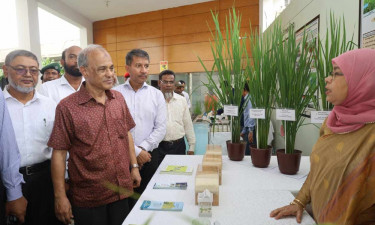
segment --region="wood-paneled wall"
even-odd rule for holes
[[[241,31],[244,33],[249,33],[250,23],[253,28],[259,27],[259,0],[214,0],[214,1],[168,9],[144,13],[116,18],[94,22],[94,43],[103,45],[108,50],[111,55],[119,76],[122,76],[125,72],[125,56],[127,52],[134,48],[140,48],[148,52],[150,56],[150,74],[158,74],[160,69],[159,65],[160,61],[168,61],[168,68],[178,73],[187,72],[202,72],[204,70],[197,58],[198,54],[209,68],[213,65],[213,60],[209,41],[212,37],[209,28],[214,29],[213,22],[210,11],[219,12],[220,22],[223,26],[229,10],[234,4],[236,8],[242,15]]]

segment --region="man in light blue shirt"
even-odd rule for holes
[[[2,183],[0,185],[5,186],[7,200],[6,207],[6,215],[15,215],[22,224],[25,217],[27,204],[27,200],[23,197],[21,183],[23,183],[23,176],[19,173],[20,163],[21,160],[15,137],[14,132],[8,110],[5,103],[4,97],[2,91],[0,91],[0,170]],[[0,190],[0,212],[4,211],[4,192]],[[0,214],[0,220],[1,224],[4,223],[4,214]]]
[[[130,112],[137,126],[130,131],[134,139],[137,161],[141,168],[140,172],[142,179],[140,187],[135,189],[135,192],[142,193],[158,167],[158,159],[157,148],[159,144],[165,136],[166,132],[166,118],[167,113],[165,100],[161,91],[147,84],[146,83],[148,75],[150,59],[148,53],[140,49],[133,49],[126,55],[126,70],[130,73],[130,78],[122,85],[117,86],[114,90],[121,92],[125,99]]]
[[[247,104],[246,107],[243,112],[244,118],[244,126],[242,132],[241,130],[241,135],[246,142],[246,146],[245,155],[250,155],[250,150],[249,145],[257,144],[256,143],[256,129],[255,131],[256,124],[255,119],[250,118],[250,109],[252,108],[252,104],[249,98],[250,98],[249,93],[249,88],[247,84],[246,83],[243,92],[243,93],[245,104],[247,100]]]

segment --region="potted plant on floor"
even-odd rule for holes
[[[245,71],[245,64],[246,48],[245,44],[240,37],[241,16],[238,16],[234,8],[229,11],[229,15],[226,19],[225,29],[222,29],[219,20],[219,15],[216,13],[212,13],[212,17],[215,25],[215,30],[211,31],[213,40],[211,42],[211,48],[214,60],[214,64],[212,68],[208,69],[203,62],[200,57],[198,57],[207,75],[208,83],[204,84],[217,98],[220,105],[231,105],[238,106],[238,116],[230,116],[231,126],[231,140],[227,142],[228,155],[231,160],[239,161],[243,159],[246,144],[240,141],[241,124],[240,123],[240,116],[246,106],[247,102],[241,108],[240,106],[244,85],[246,80]],[[216,77],[214,71],[218,72]]]
[[[314,47],[314,43],[308,43],[306,33],[304,33],[301,41],[297,43],[296,40],[296,36],[293,25],[288,26],[288,37],[284,41],[282,35],[277,36],[276,46],[273,48],[276,62],[277,72],[277,82],[278,82],[276,98],[276,103],[278,108],[289,109],[295,110],[295,121],[283,121],[283,127],[285,135],[285,149],[281,149],[277,150],[277,156],[280,172],[287,174],[296,174],[299,169],[301,155],[301,151],[295,149],[295,141],[298,130],[304,122],[305,117],[302,116],[308,104],[313,97],[317,89],[316,79],[312,78],[310,75],[313,56],[312,52]],[[274,29],[281,29],[278,25]]]
[[[257,119],[256,131],[257,137],[257,146],[250,146],[252,162],[254,166],[262,168],[268,167],[272,152],[272,147],[268,143],[268,139],[272,110],[273,105],[274,107],[274,100],[276,93],[276,75],[277,69],[275,59],[275,53],[272,49],[275,45],[275,41],[277,40],[277,36],[282,36],[281,29],[275,29],[267,34],[259,34],[258,31],[252,31],[250,37],[250,48],[253,58],[247,57],[248,61],[247,65],[249,90],[250,100],[253,108],[264,109],[264,119]]]

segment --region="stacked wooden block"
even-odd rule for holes
[[[195,201],[198,205],[197,197],[198,199],[198,193],[202,192],[207,188],[213,195],[213,206],[219,206],[219,185],[221,184],[222,170],[222,150],[220,145],[208,145],[206,149],[206,153],[203,159],[202,164],[198,166],[198,169],[196,174],[195,187]]]

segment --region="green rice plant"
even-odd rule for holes
[[[313,56],[311,53],[314,46],[308,43],[306,33],[304,33],[301,41],[297,43],[296,40],[296,36],[293,25],[288,26],[288,36],[286,40],[283,40],[283,36],[281,32],[281,26],[275,26],[276,38],[277,39],[273,49],[275,58],[275,65],[277,69],[277,78],[278,84],[277,88],[276,101],[277,107],[295,110],[295,121],[283,121],[283,126],[285,130],[285,153],[293,153],[295,144],[296,135],[298,130],[303,123],[304,119],[302,115],[317,90],[316,80],[313,80],[310,75]]]
[[[332,59],[338,56],[347,51],[354,49],[355,45],[353,41],[353,34],[351,40],[347,41],[346,35],[345,20],[343,16],[341,20],[336,18],[333,12],[330,12],[330,20],[329,27],[327,27],[326,34],[325,42],[324,43],[319,35],[318,41],[319,39],[318,47],[314,50],[315,58],[314,63],[315,65],[318,79],[319,91],[321,98],[321,103],[318,109],[326,111],[332,110],[333,106],[332,104],[326,101],[325,86],[325,78],[330,75],[328,73],[333,71],[332,63]]]
[[[229,10],[229,15],[226,19],[225,29],[222,29],[219,22],[219,14],[211,12],[215,27],[214,31],[210,29],[212,35],[213,41],[211,41],[211,49],[214,60],[214,66],[209,70],[198,55],[198,58],[205,70],[208,81],[208,83],[203,84],[218,97],[219,105],[233,105],[240,106],[244,86],[246,81],[245,70],[244,71],[246,60],[246,45],[240,37],[241,16],[237,15],[236,11],[233,7],[232,10]],[[240,134],[241,130],[240,121],[240,116],[246,107],[247,101],[242,107],[239,107],[239,113],[237,117],[231,115],[231,126],[232,130],[231,139],[232,143],[240,143]],[[215,80],[214,71],[217,71],[218,75],[218,81]]]
[[[252,54],[252,58],[248,57],[247,70],[250,100],[253,108],[260,108],[265,109],[265,119],[259,119],[257,122],[257,149],[268,149],[268,137],[272,110],[276,93],[276,74],[277,70],[275,53],[272,49],[276,44],[277,37],[282,36],[281,29],[276,29],[267,34],[259,34],[257,30],[251,30],[250,39],[250,49]]]

